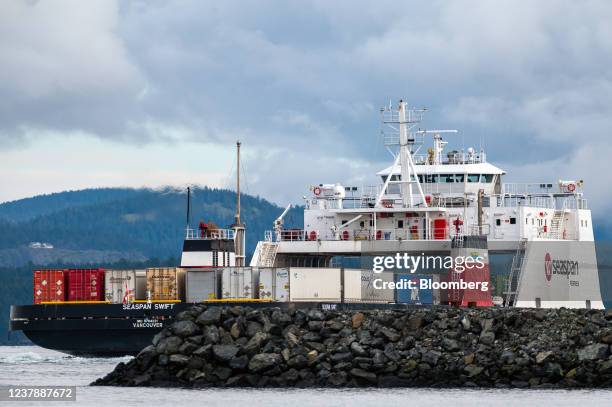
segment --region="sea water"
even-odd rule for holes
[[[130,361],[130,357],[110,358],[84,358],[71,356],[34,346],[0,346],[0,386],[14,385],[77,386],[77,402],[59,402],[69,406],[159,406],[170,405],[174,407],[193,406],[242,406],[291,407],[314,406],[318,407],[337,406],[449,406],[453,407],[478,405],[535,407],[546,406],[578,406],[612,406],[612,390],[505,390],[451,389],[228,389],[205,389],[201,390],[177,389],[101,387],[88,387],[89,383],[111,371],[117,363]],[[16,406],[38,405],[58,405],[58,402],[14,402]]]

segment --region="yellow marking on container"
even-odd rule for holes
[[[135,303],[178,303],[183,302],[180,300],[150,300],[152,301],[144,300],[135,300],[130,302]]]

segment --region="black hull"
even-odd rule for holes
[[[68,304],[11,306],[10,331],[21,331],[35,344],[41,347],[77,356],[100,357],[135,355],[145,347],[151,344],[153,336],[166,326],[173,323],[177,314],[193,305],[188,303],[176,303],[174,304],[132,304],[128,306],[121,304]],[[220,306],[240,305],[254,307],[284,307],[346,309],[397,309],[418,308],[418,306],[398,304],[335,304],[313,303],[251,303],[238,302],[218,304]]]

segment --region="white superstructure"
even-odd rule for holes
[[[456,130],[425,130],[417,128],[426,109],[410,109],[401,99],[396,109],[390,106],[382,109],[384,142],[393,156],[393,164],[377,173],[381,185],[355,187],[334,183],[313,185],[305,200],[304,229],[282,229],[282,215],[275,222],[274,230],[266,233],[265,241],[259,242],[251,266],[282,266],[327,267],[334,256],[369,255],[402,252],[449,252],[452,239],[459,241],[470,235],[486,235],[489,253],[515,253],[514,263],[508,275],[504,298],[506,305],[549,307],[561,306],[603,308],[598,280],[591,213],[582,192],[583,181],[562,180],[554,182],[525,184],[503,183],[504,171],[488,162],[483,149],[449,150],[443,136],[447,134],[452,138]],[[434,143],[425,151],[425,145],[431,138]]]

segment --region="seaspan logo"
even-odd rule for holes
[[[551,257],[549,253],[546,253],[545,256],[544,264],[545,270],[545,277],[548,283],[549,281],[550,283],[552,276],[552,261]]]
[[[557,275],[564,276],[569,279],[570,276],[577,276],[579,273],[579,265],[578,261],[572,260],[553,260],[550,254],[546,252],[544,261],[545,275],[547,282],[551,281],[553,275]]]

